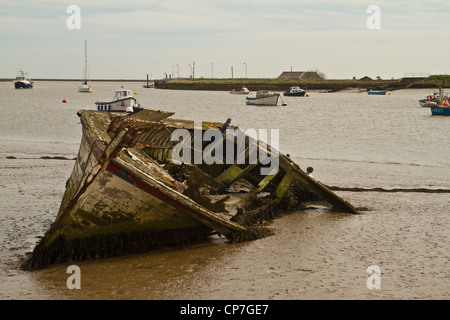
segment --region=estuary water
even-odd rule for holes
[[[346,299],[450,299],[450,145],[450,117],[431,116],[430,110],[419,106],[418,101],[429,94],[430,90],[400,90],[384,96],[371,96],[357,90],[333,93],[309,92],[309,97],[282,97],[288,105],[277,107],[258,107],[245,105],[245,96],[233,95],[226,91],[187,91],[144,89],[142,83],[92,82],[93,93],[77,93],[78,82],[37,81],[32,90],[16,90],[11,82],[0,83],[0,223],[0,299],[261,299],[265,300]],[[317,207],[276,218],[270,225],[275,235],[250,242],[229,245],[224,239],[214,237],[205,242],[176,248],[165,248],[141,254],[77,263],[81,272],[81,289],[67,289],[68,264],[55,265],[43,270],[28,272],[20,270],[21,262],[54,220],[76,157],[81,136],[81,127],[76,112],[81,109],[95,109],[94,101],[107,101],[121,85],[133,91],[139,103],[145,108],[175,112],[176,118],[224,122],[229,118],[242,129],[279,129],[279,150],[288,155],[304,169],[309,166],[314,168],[313,176],[324,184],[344,188],[335,192],[361,210],[361,215],[336,214]],[[348,188],[380,189],[355,192]],[[380,274],[371,273],[374,267]]]

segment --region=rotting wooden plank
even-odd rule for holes
[[[290,175],[308,190],[317,194],[324,200],[330,203],[336,211],[355,214],[359,214],[357,210],[349,203],[338,196],[329,189],[324,185],[311,177],[304,172],[289,159],[285,155],[280,154],[279,160],[280,162],[280,166],[284,169],[288,169],[284,171],[290,172]],[[289,171],[289,167],[291,168]]]
[[[182,194],[177,191],[167,187],[144,171],[141,171],[139,168],[131,166],[120,158],[111,159],[111,162],[119,166],[136,178],[136,182],[140,188],[167,203],[177,209],[187,214],[196,220],[224,235],[230,236],[233,231],[239,231],[241,232],[246,230],[243,226],[224,219],[216,215],[211,211],[204,208],[193,201],[188,197]]]
[[[257,164],[252,164],[248,165],[243,169],[239,168],[239,164],[233,164],[216,178],[216,180],[224,184],[229,186],[230,185],[241,178],[248,172],[253,169],[256,165]]]
[[[288,173],[290,174],[285,174],[280,183],[279,183],[275,192],[275,202],[278,203],[279,203],[290,186],[294,180],[294,175],[293,177],[292,173]]]
[[[258,189],[254,190],[251,190],[248,194],[243,197],[246,199],[248,199],[256,195],[264,190],[269,184],[277,175],[278,174],[273,174],[275,175],[267,175],[260,181],[258,185]]]

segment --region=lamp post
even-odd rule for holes
[[[177,63],[176,67],[177,65],[177,78],[179,78],[179,66]]]
[[[233,66],[231,66],[231,77],[233,80]]]
[[[247,63],[244,62],[245,68],[245,78],[247,78]]]
[[[192,66],[193,65],[189,64],[189,78],[193,77],[192,76]]]

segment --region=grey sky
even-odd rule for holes
[[[210,0],[120,1],[81,1],[68,2],[52,0],[30,1],[18,1],[3,0],[0,9],[0,36],[2,49],[0,53],[0,77],[7,78],[14,77],[19,69],[24,69],[33,78],[79,78],[83,77],[84,53],[84,40],[88,40],[88,55],[90,78],[115,78],[144,79],[148,73],[153,78],[163,78],[165,73],[188,77],[189,65],[195,61],[195,77],[230,77],[232,65],[234,78],[245,77],[245,63],[248,77],[276,77],[284,70],[320,70],[333,79],[369,76],[387,78],[400,77],[407,73],[424,73],[439,74],[450,73],[450,62],[448,57],[450,26],[450,4],[449,0],[419,1],[390,1],[272,0],[214,1]],[[65,24],[69,16],[66,11],[71,4],[81,8],[81,29],[69,30]],[[365,22],[372,15],[366,12],[369,5],[378,5],[381,11],[381,30],[369,30]]]

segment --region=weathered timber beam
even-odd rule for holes
[[[241,178],[256,166],[256,164],[252,164],[248,165],[243,169],[239,168],[239,164],[234,164],[231,166],[217,177],[216,180],[221,183],[228,186],[230,185]]]
[[[349,203],[338,196],[329,189],[324,185],[318,181],[314,179],[298,168],[284,155],[280,154],[279,161],[280,159],[280,166],[287,172],[289,172],[293,179],[297,181],[307,189],[312,192],[316,193],[318,195],[324,200],[328,202],[333,206],[334,210],[342,212],[355,214],[359,214],[355,208]]]
[[[275,193],[275,202],[278,203],[279,203],[290,186],[294,180],[294,176],[291,174],[286,174],[278,185],[276,190]]]

